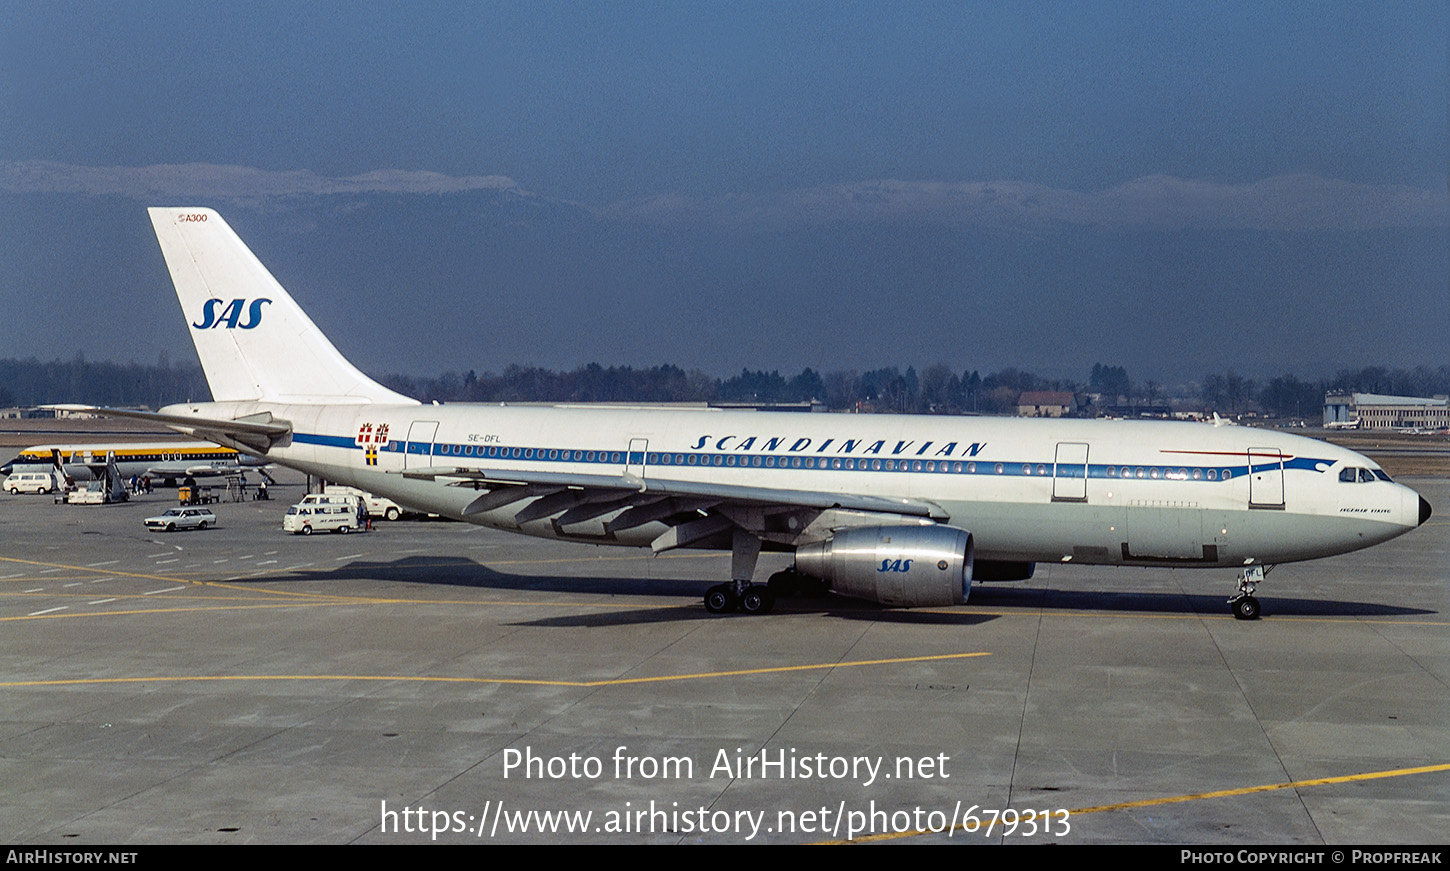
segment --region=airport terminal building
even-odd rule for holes
[[[1364,393],[1332,393],[1326,395],[1324,411],[1324,425],[1348,425],[1356,423],[1359,429],[1396,430],[1408,428],[1434,430],[1450,427],[1450,399],[1444,396],[1429,398],[1409,397]]]

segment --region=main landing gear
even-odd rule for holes
[[[732,581],[710,587],[704,595],[704,604],[707,611],[714,614],[726,613],[738,610],[747,614],[766,614],[773,610],[777,598],[800,596],[818,597],[825,595],[828,589],[827,582],[800,572],[794,567],[772,574],[767,584],[755,584],[752,580],[761,546],[760,538],[737,526],[732,535]]]
[[[761,548],[760,538],[738,527],[733,531],[732,550],[731,582],[710,587],[704,597],[705,609],[711,613],[727,613],[738,609],[747,614],[767,614],[774,608],[775,594],[769,586],[753,584],[751,580]]]
[[[737,581],[713,586],[705,593],[704,602],[707,611],[714,613],[726,613],[737,610],[749,614],[763,614],[771,612],[778,598],[802,597],[817,598],[826,595],[829,587],[825,581],[799,572],[794,567],[772,574],[767,584],[756,584],[746,581]]]
[[[774,608],[775,596],[768,586],[741,581],[732,581],[731,583],[715,585],[708,589],[704,597],[704,605],[709,613],[724,613],[739,610],[747,614],[767,614]]]
[[[1247,566],[1239,575],[1236,594],[1228,599],[1228,603],[1236,619],[1245,620],[1256,620],[1262,615],[1260,605],[1254,595],[1257,585],[1263,582],[1268,571],[1272,570],[1273,566],[1255,566]]]

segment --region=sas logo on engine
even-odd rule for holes
[[[232,300],[224,306],[222,299],[212,298],[205,303],[201,322],[191,324],[196,329],[209,329],[224,326],[228,329],[252,329],[260,324],[262,317],[262,305],[271,303],[271,299],[259,298],[249,302],[240,298]]]
[[[910,573],[912,560],[910,559],[900,560],[891,560],[887,559],[882,561],[878,573],[894,572],[897,573]]]

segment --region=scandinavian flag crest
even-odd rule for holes
[[[354,443],[365,449],[366,465],[376,466],[378,461],[378,452],[380,447],[388,444],[388,433],[389,425],[385,423],[379,424],[375,427],[371,422],[365,422],[360,427]]]

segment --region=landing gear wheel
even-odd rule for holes
[[[709,613],[727,613],[736,609],[738,602],[730,585],[721,584],[709,588],[704,597],[704,605]]]
[[[775,602],[775,597],[767,586],[759,585],[753,585],[748,587],[740,599],[740,609],[747,614],[766,614],[772,610]]]
[[[1239,576],[1235,595],[1227,601],[1236,619],[1243,620],[1257,620],[1261,614],[1260,604],[1254,596],[1257,586],[1263,582],[1268,572],[1272,570],[1274,566],[1250,565],[1245,567]]]

